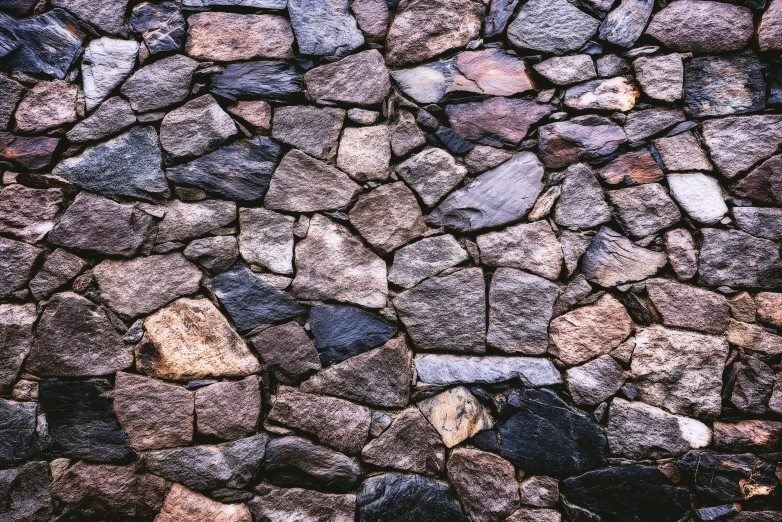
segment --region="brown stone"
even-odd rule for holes
[[[486,95],[501,96],[509,96],[536,89],[524,62],[517,58],[499,49],[483,49],[478,51],[467,51],[459,53],[456,57],[456,66],[460,74],[454,74],[454,90],[466,90]]]
[[[579,364],[597,356],[608,353],[626,339],[632,329],[632,322],[628,313],[619,301],[607,294],[602,297],[596,304],[577,309],[552,320],[549,329],[552,344],[549,348],[550,353],[569,365]]]
[[[383,181],[390,175],[389,165],[391,158],[391,150],[389,128],[385,125],[363,127],[349,127],[344,129],[340,142],[336,166],[358,181]]]
[[[384,255],[393,251],[424,233],[427,229],[419,206],[413,192],[401,181],[396,183],[383,185],[361,196],[351,210],[349,215],[351,223],[366,241],[379,252]]]
[[[711,171],[713,168],[708,158],[695,137],[691,132],[685,132],[669,137],[659,138],[653,142],[667,171]]]
[[[180,522],[184,521],[193,522],[252,522],[252,516],[246,504],[223,504],[194,492],[179,484],[174,484],[166,497],[159,514],[155,517],[155,522]]]
[[[583,272],[588,281],[607,287],[616,286],[622,284],[641,281],[657,274],[667,263],[665,254],[647,249],[636,245],[627,238],[603,226],[592,241],[583,258]]]
[[[753,170],[745,177],[733,185],[732,189],[735,194],[757,200],[764,203],[775,204],[782,202],[782,154],[769,159]]]
[[[60,139],[45,137],[30,137],[16,136],[10,133],[0,132],[0,160],[4,160],[9,161],[22,168],[32,170],[46,169],[51,163],[52,157],[59,144]]]
[[[543,509],[523,507],[510,515],[504,522],[561,522],[562,516],[556,509]]]
[[[561,271],[563,259],[562,249],[557,238],[547,221],[539,221],[534,223],[525,223],[508,227],[502,230],[481,235],[476,238],[480,250],[482,263],[491,266],[504,266],[526,270],[540,276],[553,280],[557,279]]]
[[[677,277],[682,280],[686,280],[692,278],[697,272],[698,262],[697,253],[692,235],[687,229],[680,228],[666,231],[663,237],[664,243],[668,259]]]
[[[758,45],[762,51],[782,51],[782,3],[778,0],[772,0],[765,11],[757,28],[757,33]]]
[[[452,127],[460,135],[468,139],[487,145],[499,147],[506,145],[517,146],[521,140],[525,138],[531,126],[550,114],[555,109],[550,105],[518,98],[493,97],[483,101],[452,105],[446,106],[446,112]]]
[[[271,130],[271,125],[272,109],[270,103],[260,100],[248,100],[244,101],[237,101],[227,107],[228,113],[248,124],[254,132],[265,134]]]
[[[736,422],[715,422],[713,428],[715,449],[733,453],[754,452],[769,452],[777,450],[782,432],[782,423],[774,421],[758,420],[745,420]]]
[[[757,306],[751,295],[747,291],[742,291],[727,299],[731,316],[735,319],[742,322],[748,322],[753,323],[756,319]],[[778,306],[782,306],[782,301],[781,301]]]
[[[290,383],[297,381],[313,370],[321,370],[321,365],[317,351],[302,327],[297,322],[291,322],[270,327],[252,336],[249,340],[261,357],[266,368],[273,372],[281,382]]]
[[[473,522],[501,522],[519,506],[520,495],[513,465],[497,455],[476,449],[460,447],[452,451],[449,457],[447,468],[448,477],[455,489],[464,509]]]
[[[322,104],[343,103],[364,106],[381,104],[391,87],[389,76],[383,57],[377,50],[368,50],[344,58],[339,61],[317,67],[305,73],[304,78],[307,90],[313,100]]]
[[[426,140],[424,134],[417,125],[415,117],[408,111],[399,111],[397,119],[391,126],[390,133],[390,142],[392,151],[395,156],[400,157],[405,156],[420,147],[426,144]]]
[[[727,299],[719,294],[695,287],[664,279],[650,279],[646,284],[649,297],[657,310],[663,316],[662,323],[669,326],[693,329],[709,333],[720,334],[727,330],[729,319],[729,308]]]
[[[222,440],[235,440],[253,434],[259,419],[261,407],[261,399],[259,381],[258,377],[253,375],[239,381],[225,381],[217,383],[198,389],[195,394],[195,410],[197,421],[197,432],[203,435],[213,436]]]
[[[43,81],[36,84],[25,96],[19,104],[15,113],[16,129],[23,133],[41,133],[77,121],[77,100],[79,93],[78,87],[61,81]]]
[[[631,237],[640,238],[655,234],[676,224],[681,218],[681,212],[664,187],[656,182],[639,185],[608,192],[608,199],[615,208],[617,220],[623,228]]]
[[[239,377],[258,372],[261,367],[243,341],[213,304],[205,299],[181,298],[146,318],[144,322],[145,333],[141,343],[136,348],[136,364],[139,371],[158,378],[183,381],[211,377]]]
[[[538,135],[540,158],[547,168],[554,169],[560,169],[579,161],[595,159],[612,153],[628,139],[620,127],[607,118],[593,115],[577,117],[567,121],[549,124],[541,127]]]
[[[256,520],[293,520],[299,522],[355,522],[356,496],[352,494],[331,494],[323,493],[309,489],[293,488],[280,488],[264,483],[255,488],[256,496],[247,503]]]
[[[114,394],[114,408],[120,425],[125,433],[131,446],[137,451],[142,451],[188,445],[192,442],[194,417],[193,410],[194,400],[193,393],[180,386],[169,384],[150,378],[119,371],[116,376]]]
[[[621,184],[631,185],[649,183],[654,183],[660,181],[665,175],[651,154],[646,148],[641,150],[621,155],[603,167],[598,170],[599,177],[607,183],[612,185]]]
[[[559,501],[559,481],[553,477],[535,476],[525,477],[519,485],[521,499],[521,503],[525,505],[539,507],[555,507]]]
[[[188,18],[188,36],[185,48],[186,53],[196,59],[228,62],[261,58],[292,58],[292,47],[294,36],[289,21],[281,16],[271,15],[248,15],[220,12],[205,12],[194,14]]]
[[[626,112],[633,108],[640,94],[636,85],[626,77],[620,76],[612,78],[589,81],[569,88],[565,91],[564,103],[567,107],[577,110],[609,110]]]
[[[275,108],[272,124],[272,138],[287,144],[315,158],[327,161],[332,161],[337,152],[337,145],[345,118],[346,112],[342,109],[331,107],[301,106],[294,105]]]
[[[770,333],[760,326],[752,324],[744,323],[731,319],[727,331],[727,338],[730,343],[739,347],[766,355],[770,356],[774,356],[782,353],[782,337]]]
[[[6,233],[30,243],[35,243],[41,240],[54,226],[54,219],[61,207],[64,200],[63,193],[60,189],[40,189],[30,188],[17,184],[12,184],[0,191],[0,232]]]
[[[762,322],[778,328],[782,328],[782,293],[760,292],[755,297],[755,301],[757,308],[758,319]]]
[[[446,447],[451,448],[482,431],[490,429],[495,425],[489,412],[465,386],[459,386],[423,400],[417,404],[418,408],[440,435]]]

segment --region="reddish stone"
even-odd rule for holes
[[[59,143],[59,139],[46,137],[26,137],[16,136],[10,133],[0,132],[0,160],[6,160],[11,162],[24,169],[35,170],[44,169],[50,165],[52,157]]]
[[[483,101],[447,106],[446,111],[454,131],[465,138],[490,146],[517,145],[526,136],[530,126],[547,116],[554,110],[552,106],[522,99],[512,99],[500,97],[495,97]]]

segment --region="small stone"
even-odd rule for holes
[[[396,332],[396,327],[358,308],[345,305],[322,305],[313,307],[310,312],[310,322],[313,335],[315,339],[315,347],[320,354],[321,360],[325,363],[337,363],[358,355],[378,346],[389,340]]]
[[[26,371],[41,376],[78,376],[105,375],[127,368],[133,364],[133,357],[129,348],[125,345],[111,323],[104,309],[81,296],[70,292],[55,294],[47,304],[36,330],[36,337],[25,365]]]
[[[140,69],[124,83],[121,89],[121,93],[128,98],[132,108],[137,112],[150,112],[162,109],[172,105],[180,103],[186,99],[190,91],[190,86],[194,72],[198,66],[198,62],[182,55],[174,55],[157,61]]]
[[[212,377],[241,377],[260,371],[260,365],[239,336],[230,327],[225,319],[211,302],[205,299],[182,298],[146,318],[144,322],[145,333],[142,342],[136,348],[136,364],[139,371],[157,378],[182,381]]]
[[[636,111],[629,113],[624,128],[627,138],[632,142],[636,142],[644,140],[657,134],[687,119],[681,109],[673,108],[654,107],[654,108]]]
[[[610,355],[603,355],[582,365],[568,369],[566,373],[566,380],[569,392],[575,403],[584,405],[593,406],[607,400],[616,394],[624,384],[626,375]]]
[[[679,279],[686,280],[692,278],[697,272],[698,262],[697,253],[691,233],[686,229],[681,228],[672,230],[666,231],[663,237],[668,259],[676,275]]]
[[[159,513],[155,519],[156,522],[175,522],[183,520],[189,520],[193,522],[203,522],[220,520],[226,522],[252,522],[252,517],[246,505],[242,504],[223,504],[191,491],[178,484],[174,484],[168,494]]]
[[[478,145],[471,150],[464,158],[464,163],[469,173],[480,173],[496,167],[512,158],[513,154],[509,151],[504,150],[482,145]]]
[[[773,288],[782,284],[782,259],[775,244],[768,240],[757,238],[738,230],[703,229],[699,274],[701,284],[715,287],[719,286]]]
[[[348,454],[359,454],[366,440],[371,420],[370,410],[342,399],[305,393],[286,386],[280,386],[271,410],[268,416],[268,420],[298,429],[316,436],[320,442]]]
[[[288,106],[277,108],[274,112],[274,116],[272,124],[272,138],[287,144],[311,156],[324,160],[331,160],[335,157],[337,150],[337,144],[345,117],[345,110],[336,108],[307,106]]]
[[[736,422],[715,422],[713,426],[714,432],[714,445],[715,449],[733,453],[746,452],[773,452],[778,446],[782,429],[782,423],[764,420],[743,420]]]
[[[404,288],[411,288],[426,278],[434,276],[446,269],[457,265],[469,259],[468,253],[462,248],[454,237],[450,235],[442,235],[429,238],[425,238],[417,242],[399,249],[394,253],[394,261],[388,273],[388,281]]]
[[[520,219],[530,210],[542,189],[543,166],[535,155],[529,152],[521,152],[505,163],[481,175],[464,187],[453,192],[435,209],[430,213],[427,223],[436,226],[445,226],[460,232],[466,232],[503,225]]]
[[[186,445],[192,443],[194,417],[193,412],[194,394],[181,387],[161,382],[150,378],[119,371],[116,376],[114,395],[114,410],[131,446],[137,451],[142,451]]]
[[[262,100],[248,100],[244,101],[238,101],[227,107],[228,113],[248,124],[252,131],[258,134],[268,134],[271,129],[272,107],[266,102]]]
[[[91,116],[75,125],[66,135],[70,142],[79,143],[101,140],[126,129],[137,121],[129,103],[121,97],[117,96],[104,101]]]
[[[607,183],[613,185],[619,184],[634,185],[648,183],[654,183],[663,179],[664,174],[660,167],[648,149],[641,149],[641,150],[621,155],[607,164],[598,171],[600,178]]]
[[[440,435],[446,447],[451,448],[482,431],[493,428],[494,423],[488,410],[462,385],[421,401],[417,404],[418,408]]]
[[[607,118],[591,115],[577,117],[567,121],[548,124],[539,128],[538,139],[541,160],[548,169],[560,169],[579,161],[596,159],[613,153],[627,138],[621,128]]]
[[[347,173],[357,181],[383,181],[390,175],[389,166],[391,158],[390,136],[388,127],[383,125],[366,127],[349,127],[344,129],[339,146],[339,150],[336,163],[337,167]]]
[[[524,478],[524,479],[519,485],[521,505],[526,505],[540,507],[555,507],[559,501],[559,481],[552,477],[534,476]],[[510,522],[518,522],[515,518]]]
[[[399,111],[396,122],[392,123],[390,127],[390,143],[393,154],[398,157],[404,156],[422,146],[426,143],[426,139],[422,131],[418,127],[414,116],[409,111]]]
[[[249,15],[220,12],[205,12],[191,15],[188,19],[188,31],[185,52],[194,59],[228,62],[232,61],[251,60],[257,58],[292,58],[292,46],[294,38],[290,23],[284,17],[273,15]]]
[[[228,381],[220,382],[198,389],[195,394],[195,412],[197,420],[197,429],[200,434],[217,437],[222,440],[234,440],[254,434],[259,419],[261,404],[259,381],[257,376],[249,376],[240,381]]]
[[[484,282],[482,270],[478,268],[468,268],[449,275],[427,279],[410,290],[400,293],[394,300],[394,305],[416,348],[420,350],[437,350],[461,352],[481,353],[485,352],[485,311],[486,307]]]
[[[731,316],[739,321],[746,322],[755,322],[757,309],[755,301],[748,292],[743,291],[736,293],[733,297],[728,298],[728,302]],[[759,296],[763,293],[757,295]]]
[[[8,161],[22,169],[37,170],[45,169],[51,165],[53,156],[60,142],[58,138],[38,137],[30,137],[16,136],[10,133],[0,132],[0,160]]]
[[[728,342],[739,347],[766,355],[774,356],[782,352],[782,337],[770,333],[761,327],[756,325],[743,323],[734,320],[730,320],[727,335]]]
[[[598,76],[602,78],[606,78],[630,73],[632,70],[631,65],[628,60],[625,59],[613,54],[609,54],[596,59],[597,63]]]
[[[229,64],[225,66],[225,70],[212,75],[210,91],[214,94],[235,102],[239,98],[251,97],[256,98],[261,97],[275,99],[286,99],[301,93],[304,87],[302,75],[293,64],[283,60],[262,60]]]
[[[754,31],[752,12],[747,8],[719,2],[685,0],[672,3],[655,14],[647,30],[647,34],[664,44],[673,51],[706,53],[738,50],[746,46]],[[718,33],[720,38],[714,38]]]
[[[756,116],[734,117],[724,118],[704,121],[703,137],[712,159],[721,173],[730,179],[734,178],[740,173],[774,154],[782,141],[782,117],[774,115],[754,115]]]
[[[418,0],[406,0],[401,2],[389,29],[386,42],[387,50],[387,60],[389,65],[396,66],[425,61],[451,49],[462,47],[479,36],[483,19],[485,15],[485,6],[480,2],[469,0],[450,0],[434,3]]]
[[[598,28],[600,22],[593,18],[565,0],[546,1],[542,0],[535,0],[525,4],[508,28],[508,37],[511,43],[518,47],[556,54],[561,54],[579,49],[594,35]]]
[[[386,36],[389,17],[389,7],[384,0],[354,0],[350,2],[351,10],[356,18],[359,28],[368,36],[372,38],[383,38]]]
[[[748,233],[757,237],[778,241],[782,238],[782,209],[772,208],[746,207],[735,207],[732,211],[736,223],[740,229]]]
[[[426,520],[432,522],[467,522],[468,518],[464,514],[451,488],[447,483],[413,474],[386,473],[370,477],[363,481],[356,495],[357,520],[390,522],[407,519],[412,520]]]
[[[362,460],[368,464],[376,466],[429,475],[438,475],[445,469],[445,448],[439,434],[421,413],[418,408],[412,407],[404,410],[396,417],[390,427],[379,436],[368,443],[362,450]]]
[[[211,231],[228,225],[236,219],[236,205],[232,202],[209,200],[188,203],[177,200],[172,200],[160,206],[165,213],[163,219],[159,224],[155,242],[159,244],[174,241],[183,241],[204,235]]]
[[[555,302],[552,315],[557,316],[561,315],[569,310],[575,305],[583,300],[590,295],[592,291],[592,287],[586,280],[583,274],[579,274],[566,286],[564,290],[559,296]]]
[[[65,8],[79,18],[93,25],[97,28],[108,33],[116,34],[122,31],[123,22],[128,0],[111,0],[96,6],[92,2],[85,0],[53,0],[52,4],[56,7]]]
[[[549,224],[543,220],[533,223],[515,225],[500,231],[488,233],[477,237],[477,243],[481,253],[481,261],[485,264],[491,266],[506,266],[530,271],[534,274],[554,280],[559,276],[563,260],[563,256],[561,247]]]
[[[51,441],[50,451],[53,456],[87,460],[93,462],[116,463],[132,458],[134,454],[118,423],[111,406],[111,399],[100,384],[90,381],[69,381],[48,380],[40,382],[40,407],[46,414],[46,420]]]
[[[77,121],[77,113],[76,108],[79,91],[78,87],[59,81],[41,81],[29,90],[17,107],[15,114],[16,130],[23,133],[40,133],[66,125]]]
[[[458,185],[467,173],[465,168],[455,163],[455,158],[440,148],[427,148],[396,167],[395,171],[418,195],[425,204],[430,207],[435,205],[448,193]]]
[[[558,57],[553,57],[534,65],[534,69],[545,78],[556,85],[563,86],[595,79],[597,75],[594,63],[590,55],[582,54],[578,54]]]
[[[390,81],[383,57],[377,50],[372,49],[349,56],[333,63],[323,65],[310,70],[304,76],[304,81],[308,92],[312,99],[321,104],[343,103],[361,106],[370,106],[382,103],[391,88]]]
[[[168,113],[162,120],[160,132],[160,142],[163,149],[174,158],[201,155],[216,149],[227,139],[237,133],[236,126],[228,114],[224,112],[211,95],[205,95],[190,101]]]
[[[30,288],[31,292],[36,299],[40,300],[48,297],[71,281],[87,266],[87,262],[80,258],[62,249],[57,249],[49,255],[39,271],[30,283]]]
[[[640,238],[648,236],[675,225],[681,218],[681,213],[662,185],[655,183],[650,183],[608,192],[609,200],[616,210],[618,220],[624,229],[631,237]],[[668,179],[670,184],[674,175],[670,175]]]
[[[328,494],[308,489],[292,488],[279,488],[265,483],[253,489],[257,495],[247,503],[248,507],[257,520],[296,519],[311,521],[351,522],[355,521],[356,499],[355,494]]]
[[[33,340],[33,327],[37,319],[35,304],[0,304],[0,345],[3,349],[0,353],[0,390],[4,393],[13,387],[23,363],[31,348]]]
[[[564,102],[566,107],[578,110],[613,110],[626,112],[633,108],[640,93],[634,83],[624,76],[590,81],[568,88],[565,93]]]
[[[284,274],[293,275],[293,236],[294,218],[263,209],[256,209],[242,208],[239,214],[240,227],[239,248],[243,258],[250,264],[262,266],[274,272]]]
[[[730,397],[731,403],[744,413],[763,415],[766,411],[766,406],[772,393],[772,387],[774,383],[774,373],[767,365],[757,358],[748,356],[737,365],[737,371],[734,386]]]
[[[381,115],[379,112],[365,109],[355,108],[347,110],[347,117],[354,122],[361,125],[371,125],[377,122]]]
[[[414,361],[418,382],[429,384],[451,385],[456,384],[489,383],[496,383],[518,378],[526,386],[535,387],[562,384],[561,376],[549,359],[535,357],[522,357],[488,356],[480,357],[439,354],[418,354]]]
[[[664,137],[653,141],[667,171],[712,171],[712,165],[693,134],[689,131],[669,137]]]
[[[409,385],[412,379],[411,362],[411,354],[404,339],[392,339],[382,346],[373,350],[359,354],[319,372],[301,385],[301,391],[329,395],[384,408],[396,408],[403,407],[407,404],[409,393]]]
[[[434,134],[438,143],[447,149],[450,153],[458,155],[464,155],[468,153],[474,148],[474,144],[456,132],[451,127],[440,126],[435,130]]]
[[[583,272],[589,281],[605,287],[610,287],[633,282],[642,281],[657,274],[668,263],[665,254],[647,249],[636,245],[623,236],[603,226],[591,243],[585,254],[583,261]]]
[[[683,92],[683,77],[684,69],[681,54],[670,54],[656,57],[640,57],[633,62],[636,77],[643,91],[650,97],[657,100],[673,103],[681,99]]]
[[[293,282],[293,293],[296,298],[301,299],[319,300],[332,299],[372,308],[381,308],[385,306],[388,292],[387,287],[385,262],[368,249],[344,227],[316,213],[311,220],[307,237],[298,243],[295,253],[296,269],[296,276]]]
[[[383,255],[387,254],[423,234],[427,229],[420,209],[413,193],[401,182],[391,184],[383,185],[360,197],[349,213],[350,222],[367,242],[376,250]]]
[[[630,402],[615,397],[610,408],[607,437],[610,450],[613,455],[638,460],[648,458],[660,458],[680,456],[690,450],[707,446],[711,441],[711,432],[705,424],[691,418],[672,415],[660,409],[641,402]]]
[[[22,97],[24,90],[21,84],[3,75],[0,75],[0,130],[4,130],[8,128],[12,116],[18,104]]]
[[[294,321],[270,327],[252,336],[249,340],[261,357],[267,368],[269,368],[281,382],[290,383],[299,380],[312,371],[321,369],[318,353],[302,327]]]
[[[565,227],[578,230],[597,226],[611,220],[611,211],[605,201],[602,189],[590,168],[583,164],[578,164],[568,168],[562,187],[562,192],[557,202],[553,217],[556,224]]]
[[[518,4],[518,0],[491,0],[489,3],[489,9],[484,24],[482,35],[485,39],[503,33]]]
[[[486,145],[500,147],[508,145],[517,146],[526,136],[530,127],[553,112],[554,108],[550,105],[518,98],[492,97],[480,102],[476,102],[448,105],[445,110],[454,131],[465,138]]]
[[[728,346],[723,338],[699,333],[673,330],[659,326],[652,326],[637,333],[631,366],[631,374],[638,391],[640,400],[675,413],[700,418],[715,418],[721,413],[722,372],[728,353]]]
[[[145,44],[150,53],[154,54],[177,50],[181,48],[185,33],[185,20],[178,5],[173,2],[163,2],[159,4],[155,4],[148,2],[144,2],[135,6],[132,11],[129,22],[134,31],[141,33]]]
[[[494,454],[472,448],[457,448],[451,452],[448,462],[447,473],[467,514],[471,520],[483,522],[501,522],[519,506],[520,495],[513,465]]]
[[[167,196],[170,191],[161,167],[162,160],[157,134],[153,127],[133,127],[128,131],[107,141],[88,147],[79,155],[64,159],[52,171],[52,175],[63,178],[86,190],[110,197],[118,197],[123,196],[148,200]]]
[[[288,0],[288,9],[300,52],[305,55],[328,56],[343,56],[349,54],[354,50],[364,44],[364,38],[350,9],[348,0],[342,0],[331,2],[324,0]]]
[[[621,47],[628,48],[632,47],[644,31],[654,6],[654,0],[621,0],[618,6],[608,14],[600,26],[599,35],[600,39]]]
[[[138,42],[130,40],[122,40],[103,37],[92,41],[85,50],[82,65],[83,86],[87,112],[91,111],[102,103],[110,93],[124,81],[131,73],[135,64],[139,48]]]
[[[758,319],[762,322],[766,323],[777,328],[782,328],[782,294],[778,293],[765,292],[761,292],[755,295],[755,301],[757,308]]]
[[[361,476],[361,469],[354,460],[341,453],[314,444],[305,439],[298,437],[284,437],[270,441],[267,449],[265,463],[266,472],[271,482],[279,485],[321,488],[339,492],[346,492],[351,491],[357,486]]]
[[[758,43],[761,51],[777,51],[782,50],[782,4],[777,1],[771,1],[757,28]]]
[[[722,116],[760,111],[765,108],[766,87],[758,58],[752,51],[719,56],[707,56],[692,58],[685,69],[684,86],[685,113],[693,117]]]
[[[0,298],[7,297],[27,283],[33,275],[33,267],[42,252],[40,249],[28,244],[4,238],[0,238]]]
[[[693,329],[709,333],[720,334],[727,330],[729,319],[728,301],[722,295],[672,281],[663,279],[653,279],[646,282],[649,297],[657,310],[663,317],[662,321],[664,325]]]
[[[62,191],[58,189],[35,189],[16,184],[12,184],[0,191],[0,232],[6,233],[30,243],[35,243],[43,239],[54,226],[54,218],[60,209],[64,199]]]
[[[49,465],[45,462],[30,462],[16,468],[0,471],[0,485],[6,502],[0,514],[9,521],[20,522],[42,522],[50,519],[52,515],[52,504],[49,471]]]
[[[273,175],[265,200],[265,206],[271,209],[298,212],[309,212],[342,208],[348,205],[361,188],[344,173],[293,148],[282,160]]]

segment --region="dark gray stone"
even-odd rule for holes
[[[396,334],[397,327],[359,308],[353,306],[336,304],[314,306],[310,312],[310,324],[315,341],[315,348],[319,351],[322,364],[331,364],[340,362],[383,344]]]
[[[76,143],[81,143],[100,140],[122,131],[134,124],[137,120],[129,103],[118,96],[109,99],[102,103],[95,112],[86,119],[75,125],[66,135],[69,141]]]
[[[531,0],[524,5],[508,28],[508,37],[511,43],[518,47],[557,54],[561,54],[581,48],[597,31],[599,24],[598,20],[588,15],[566,0]]]
[[[163,2],[159,4],[155,4],[148,2],[144,2],[135,6],[132,11],[129,22],[133,30],[141,34],[147,47],[152,54],[174,51],[180,49],[184,40],[185,30],[185,20],[178,5],[173,2]]]
[[[231,267],[236,261],[239,255],[239,247],[236,238],[232,236],[217,236],[193,240],[184,250],[183,255],[189,260],[197,264],[209,273],[216,274],[224,271]]]
[[[288,0],[288,10],[290,14],[291,24],[301,53],[307,55],[323,55],[344,56],[364,44],[364,38],[350,9],[348,0],[331,1],[327,0]]]
[[[754,237],[744,232],[735,230],[703,229],[699,271],[699,283],[709,286],[753,287],[773,289],[782,285],[782,260],[777,246],[771,241]]]
[[[754,496],[759,499],[766,495],[760,491],[770,491],[777,483],[774,473],[774,465],[751,454],[721,454],[711,451],[689,451],[675,465],[681,473],[681,484],[694,487],[699,503],[741,502]],[[758,518],[750,517],[733,519],[737,522],[776,522],[780,520],[775,512],[764,512],[771,516]],[[756,492],[761,495],[755,496]]]
[[[418,475],[409,475],[394,473],[388,473],[367,478],[361,485],[357,494],[357,521],[362,522],[412,522],[425,520],[429,522],[467,522],[467,518],[463,513],[453,491],[448,484]]]
[[[765,414],[774,383],[774,371],[757,357],[748,356],[739,363],[730,399],[731,403],[744,413],[760,415]]]
[[[108,0],[97,5],[90,0],[53,0],[52,3],[55,7],[60,7],[68,10],[80,19],[105,32],[115,34],[122,32],[124,19],[128,0]]]
[[[628,48],[632,47],[644,31],[654,6],[654,0],[621,0],[619,6],[609,13],[600,26],[599,33],[600,39],[621,47]]]
[[[0,471],[0,493],[3,499],[3,504],[0,508],[0,520],[11,522],[47,522],[51,519],[52,511],[51,486],[49,475],[50,471],[48,462],[43,461],[27,463],[17,468]]]
[[[0,466],[9,467],[28,459],[40,450],[40,446],[36,437],[36,426],[37,402],[22,402],[0,399]]]
[[[280,99],[285,100],[303,91],[303,81],[301,73],[289,62],[281,60],[262,60],[228,64],[223,72],[218,72],[212,75],[210,91],[214,94],[233,101],[242,98]]]
[[[728,55],[695,57],[685,66],[684,87],[685,110],[690,117],[722,116],[762,111],[766,104],[766,86],[758,57],[751,51]]]
[[[482,35],[485,39],[503,33],[520,0],[491,0],[489,4],[489,9],[485,19]]]
[[[353,491],[361,478],[361,468],[354,460],[339,452],[314,444],[304,438],[291,436],[272,440],[266,448],[265,467],[268,478],[272,483],[282,486],[308,487],[338,492],[346,492]]]
[[[662,185],[654,182],[608,192],[608,196],[611,203],[616,208],[618,221],[629,235],[635,238],[645,237],[675,225],[681,218],[681,212]]]
[[[675,108],[654,107],[654,108],[630,112],[625,123],[624,130],[628,139],[632,142],[637,142],[655,135],[681,122],[685,121],[686,118],[681,109]]]
[[[140,69],[124,83],[121,89],[121,93],[128,98],[134,111],[139,112],[150,112],[162,109],[171,105],[180,103],[186,99],[190,91],[190,84],[198,62],[188,57],[181,55],[175,55],[157,61]]]
[[[32,276],[33,268],[42,251],[38,248],[19,241],[4,238],[0,238],[0,298],[7,297],[27,283]]]
[[[735,207],[732,211],[737,224],[740,229],[748,233],[757,237],[778,241],[782,240],[782,209],[776,208],[744,207]]]

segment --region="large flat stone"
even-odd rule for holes
[[[662,317],[663,324],[676,327],[688,328],[714,334],[724,333],[728,329],[729,315],[729,305],[727,299],[722,295],[692,286],[681,284],[671,280],[663,279],[654,279],[647,281],[646,286],[650,300]]]
[[[353,491],[361,478],[361,469],[355,460],[343,454],[325,447],[317,445],[303,438],[291,436],[273,440],[268,444],[264,467],[269,481],[276,485],[308,487],[343,493]]]
[[[555,111],[553,106],[518,98],[492,97],[480,102],[476,102],[447,105],[446,112],[452,127],[459,135],[472,141],[496,147],[509,146],[517,146],[521,140],[525,138],[531,126]]]
[[[550,53],[561,54],[581,48],[596,32],[600,23],[597,19],[593,18],[565,0],[535,0],[525,3],[514,20],[508,27],[508,37],[511,43],[518,47]]]
[[[313,157],[327,161],[333,159],[337,150],[337,144],[345,117],[345,110],[336,108],[308,106],[285,106],[276,108],[272,122],[272,138],[287,144]]]
[[[343,58],[337,62],[319,66],[305,73],[304,80],[308,93],[316,102],[325,104],[342,103],[364,106],[378,105],[382,102],[389,91],[391,86],[388,72],[382,55],[376,50],[368,50]]]
[[[707,120],[703,126],[703,135],[705,143],[709,150],[712,161],[727,178],[734,178],[740,173],[748,169],[760,161],[772,156],[782,142],[782,116],[772,115],[754,115]]]
[[[127,97],[134,111],[142,113],[158,110],[183,102],[190,92],[190,85],[198,62],[183,55],[174,55],[156,61],[139,69],[122,85],[121,93]]]
[[[426,520],[432,522],[465,522],[469,519],[464,515],[453,491],[447,483],[418,475],[410,475],[395,473],[386,473],[365,479],[357,492],[356,501],[358,520],[365,521],[369,520],[388,522],[400,520]]]
[[[527,386],[534,387],[558,385],[562,383],[561,376],[550,360],[544,358],[522,357],[487,356],[483,357],[440,354],[420,354],[415,357],[414,362],[418,381],[423,383],[447,385],[481,383],[488,384],[519,379]]]
[[[292,45],[295,39],[290,24],[284,17],[267,14],[256,15],[219,12],[206,12],[192,15],[188,19],[188,36],[184,51],[190,56],[197,59],[229,62],[234,61],[251,60],[257,58],[292,58]]]
[[[582,271],[589,281],[605,287],[612,287],[627,283],[641,281],[655,275],[668,263],[664,253],[654,251],[635,245],[630,240],[608,228],[602,227],[591,243],[584,256]]]
[[[655,14],[647,30],[647,34],[658,40],[673,51],[706,53],[738,50],[746,46],[754,32],[752,13],[750,9],[720,2],[684,0],[672,3]],[[720,38],[714,38],[717,33]]]
[[[446,269],[466,261],[469,257],[467,251],[462,248],[454,237],[450,235],[441,235],[436,237],[425,238],[412,244],[399,249],[394,253],[394,261],[388,273],[388,281],[404,288],[411,288],[426,278],[436,275]]]
[[[395,171],[418,195],[427,207],[431,207],[437,204],[441,199],[458,185],[468,172],[464,167],[456,164],[454,157],[443,150],[438,148],[426,148],[397,166]]]
[[[378,252],[384,255],[393,251],[426,232],[427,228],[419,206],[413,193],[402,181],[383,185],[369,192],[361,195],[350,211],[349,216],[350,222],[364,239]]]
[[[58,189],[40,189],[28,188],[18,184],[11,184],[0,191],[0,232],[7,233],[17,238],[30,243],[35,243],[43,239],[54,226],[54,219],[61,207],[64,200],[62,191]]]
[[[703,229],[699,271],[699,280],[701,284],[714,287],[724,285],[735,287],[775,288],[782,285],[782,259],[776,245],[771,241],[754,237],[744,232],[736,230]]]
[[[762,74],[760,61],[752,51],[716,56],[705,56],[693,58],[685,68],[684,87],[684,96],[685,112],[691,117],[724,116],[762,111],[766,104],[766,85]]]
[[[123,82],[131,73],[135,64],[139,48],[138,42],[131,40],[122,40],[103,37],[94,40],[86,47],[82,63],[82,71],[85,102],[87,111],[91,111],[103,102],[111,92]]]

